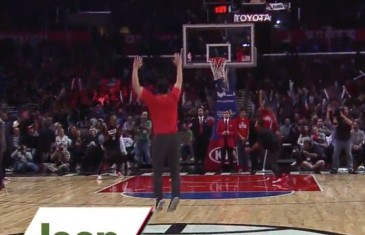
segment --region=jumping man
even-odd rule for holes
[[[148,90],[140,85],[139,81],[138,72],[142,65],[142,57],[134,58],[132,78],[132,86],[139,99],[146,104],[150,113],[152,124],[153,139],[152,140],[152,149],[151,153],[153,170],[153,179],[154,195],[156,199],[156,210],[162,210],[163,206],[162,177],[165,162],[167,159],[170,168],[171,184],[171,200],[167,211],[174,211],[179,203],[180,191],[180,140],[177,127],[177,115],[178,103],[181,92],[182,83],[183,79],[182,74],[182,63],[181,54],[175,54],[173,61],[177,68],[176,82],[173,88],[169,91],[169,83],[165,80],[159,80],[156,84],[157,94],[153,94]]]

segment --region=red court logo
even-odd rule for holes
[[[209,159],[215,163],[216,163],[220,164],[221,162],[222,155],[221,152],[221,148],[219,147],[215,147],[217,148],[213,148],[209,153]],[[237,153],[236,148],[234,148],[233,153],[233,163],[236,163],[237,161]],[[227,154],[225,157],[225,163],[227,164],[229,163],[229,159]]]
[[[217,199],[228,199],[251,198],[267,197],[287,195],[299,191],[321,191],[314,177],[310,175],[290,175],[289,181],[284,184],[277,185],[273,183],[274,177],[267,175],[248,175],[233,174],[229,175],[181,175],[181,199],[188,199],[201,200],[208,199],[212,200]],[[142,198],[154,198],[153,189],[153,176],[137,176],[107,187],[98,191],[100,193],[120,193],[124,196]],[[163,176],[162,183],[164,185],[163,190],[164,198],[171,198],[170,176]]]

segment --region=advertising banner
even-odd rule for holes
[[[52,235],[56,234],[69,235],[93,234],[128,235],[140,235],[152,214],[152,207],[110,207],[106,208],[102,207],[57,207],[51,208],[45,207],[43,208],[39,208],[37,212],[25,233],[25,235]],[[100,218],[101,215],[108,215],[104,218]]]
[[[233,23],[247,23],[264,22],[271,22],[272,20],[272,16],[269,14],[233,14]]]

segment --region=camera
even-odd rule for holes
[[[335,116],[337,117],[341,116],[341,109],[336,109],[334,113]]]
[[[342,107],[338,108],[337,108],[334,113],[335,117],[341,117],[341,113],[343,113],[345,109]]]

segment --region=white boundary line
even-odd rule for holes
[[[120,181],[114,183],[108,186],[106,186],[103,188],[95,192],[95,193],[99,193],[99,192],[111,187],[112,187],[120,183],[124,182],[133,178],[135,178],[135,176],[133,176],[129,178],[123,179]],[[101,179],[100,181],[102,181]]]
[[[321,192],[325,192],[324,191],[322,187],[319,183],[315,175],[312,174],[312,176],[314,179],[314,180],[318,186]]]

